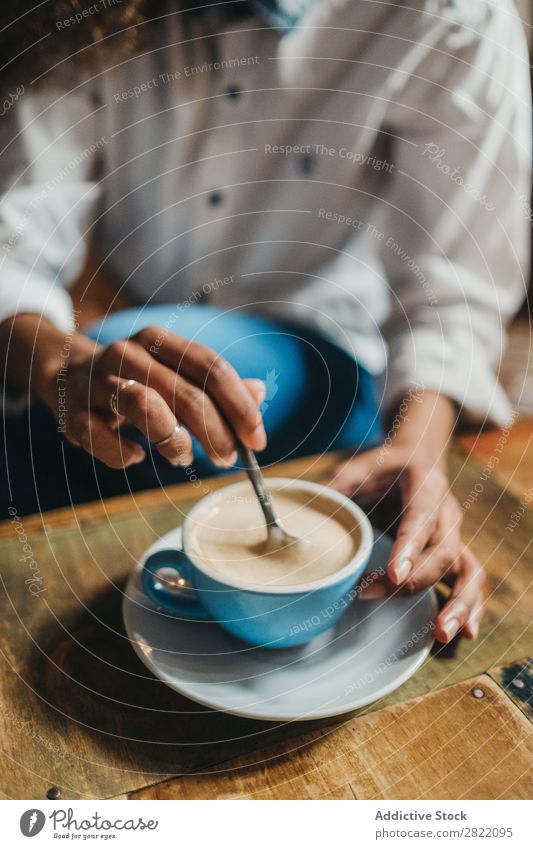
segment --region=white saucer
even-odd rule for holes
[[[209,708],[259,720],[276,721],[310,720],[340,715],[369,704],[397,688],[415,673],[427,656],[433,643],[431,623],[438,609],[436,594],[432,589],[407,597],[395,597],[377,601],[355,601],[332,629],[303,647],[274,650],[247,646],[212,623],[187,621],[159,612],[140,588],[140,563],[130,577],[125,591],[123,614],[127,634],[136,653],[154,675],[179,693]],[[376,531],[377,540],[368,570],[385,565],[391,542]],[[145,553],[143,560],[159,549],[176,546],[180,537],[179,529],[167,533]]]

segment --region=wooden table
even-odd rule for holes
[[[489,577],[487,611],[478,642],[457,641],[436,649],[418,673],[397,691],[364,710],[335,722],[271,725],[205,710],[174,693],[150,675],[135,655],[124,634],[120,613],[121,589],[137,557],[155,537],[179,523],[190,505],[204,491],[190,484],[60,511],[0,524],[0,562],[4,597],[0,643],[3,708],[0,714],[0,737],[3,751],[0,792],[7,798],[125,798],[532,798],[532,677],[527,664],[533,653],[531,581],[533,522],[533,422],[518,422],[509,433],[498,431],[458,440],[449,462],[454,491],[465,508],[464,536],[487,566]],[[330,457],[287,463],[272,473],[320,479],[336,459]]]

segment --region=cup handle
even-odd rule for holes
[[[143,590],[150,600],[156,604],[160,610],[173,615],[178,615],[186,619],[197,620],[211,620],[211,616],[201,603],[195,590],[191,585],[191,563],[183,549],[179,547],[160,550],[149,556],[143,565],[141,576],[141,582]],[[161,573],[165,569],[170,573],[167,578]]]

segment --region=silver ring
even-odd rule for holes
[[[111,395],[109,401],[110,407],[114,415],[120,416],[118,408],[118,396],[121,391],[126,388],[138,382],[132,379],[128,379],[121,384],[117,388]]]
[[[170,434],[170,435],[156,442],[152,443],[155,447],[160,447],[165,445],[173,440],[181,430],[181,426],[178,422]]]

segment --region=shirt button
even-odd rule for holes
[[[219,191],[213,191],[208,197],[208,201],[210,205],[215,206],[220,205],[223,201],[223,194]]]
[[[234,100],[238,99],[241,95],[241,90],[238,86],[234,85],[227,86],[226,93],[227,97]]]
[[[314,168],[314,161],[312,156],[308,154],[301,157],[300,164],[300,169],[302,173],[307,174],[311,173]]]

